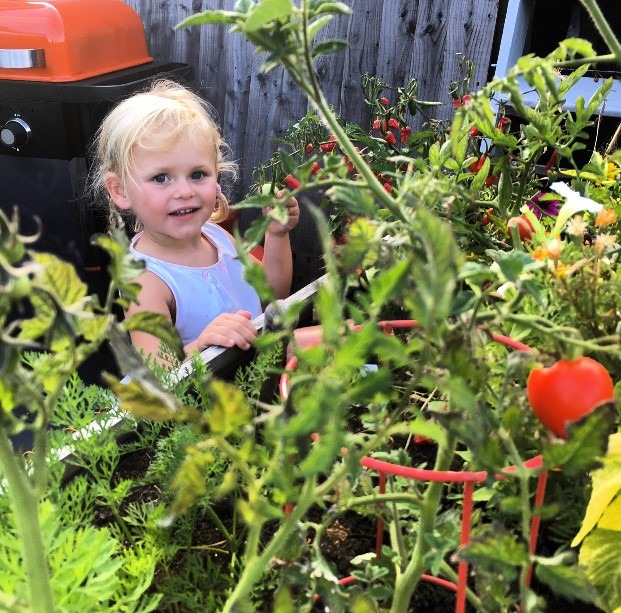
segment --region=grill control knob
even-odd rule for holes
[[[17,150],[27,144],[31,136],[31,131],[30,127],[25,121],[18,117],[14,117],[6,122],[0,129],[0,142],[6,146]]]

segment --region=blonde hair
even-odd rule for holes
[[[119,213],[128,226],[133,226],[135,230],[139,229],[139,221],[129,212],[119,211],[110,198],[105,187],[105,179],[108,173],[114,173],[123,185],[130,179],[130,174],[135,168],[135,148],[150,139],[165,125],[169,130],[165,138],[159,140],[158,147],[164,148],[184,137],[212,143],[217,175],[225,173],[236,178],[236,164],[226,159],[225,153],[229,151],[212,116],[213,111],[209,103],[187,88],[171,80],[163,79],[154,82],[148,90],[133,95],[122,101],[109,112],[96,133],[92,148],[92,152],[95,162],[91,168],[90,187],[95,198],[106,202],[109,209],[109,227],[116,227]],[[226,219],[229,213],[228,200],[221,192],[216,195],[216,207],[210,221],[218,223]]]

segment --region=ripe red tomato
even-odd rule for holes
[[[601,404],[614,401],[614,387],[610,374],[599,362],[588,357],[583,356],[573,360],[560,360],[548,368],[537,368],[531,371],[527,383],[527,395],[534,413],[543,424],[556,435],[564,438],[566,434],[566,423],[578,420]]]
[[[486,157],[484,154],[480,156],[478,160],[474,162],[469,165],[469,170],[474,173],[476,173],[481,169],[484,164]]]
[[[527,241],[531,239],[535,229],[531,221],[524,215],[514,217],[510,218],[507,225],[510,233],[512,227],[518,227],[519,236],[522,241]]]

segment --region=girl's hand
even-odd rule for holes
[[[196,343],[198,351],[203,351],[207,346],[216,345],[226,347],[230,347],[237,346],[244,350],[249,349],[257,335],[257,331],[251,320],[251,313],[249,312],[240,310],[235,313],[224,313],[218,316],[208,324],[199,336]]]
[[[267,228],[267,233],[276,236],[283,236],[289,233],[292,229],[296,227],[299,221],[300,213],[298,202],[295,198],[290,197],[285,204],[288,216],[286,222],[282,223],[276,220],[272,221]],[[281,190],[276,193],[276,199],[282,199],[284,194],[284,190]],[[263,210],[264,215],[268,214],[272,209],[274,207],[268,207]]]

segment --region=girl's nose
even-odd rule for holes
[[[175,197],[187,199],[194,195],[194,190],[191,182],[186,179],[180,179],[176,182],[175,189]]]

